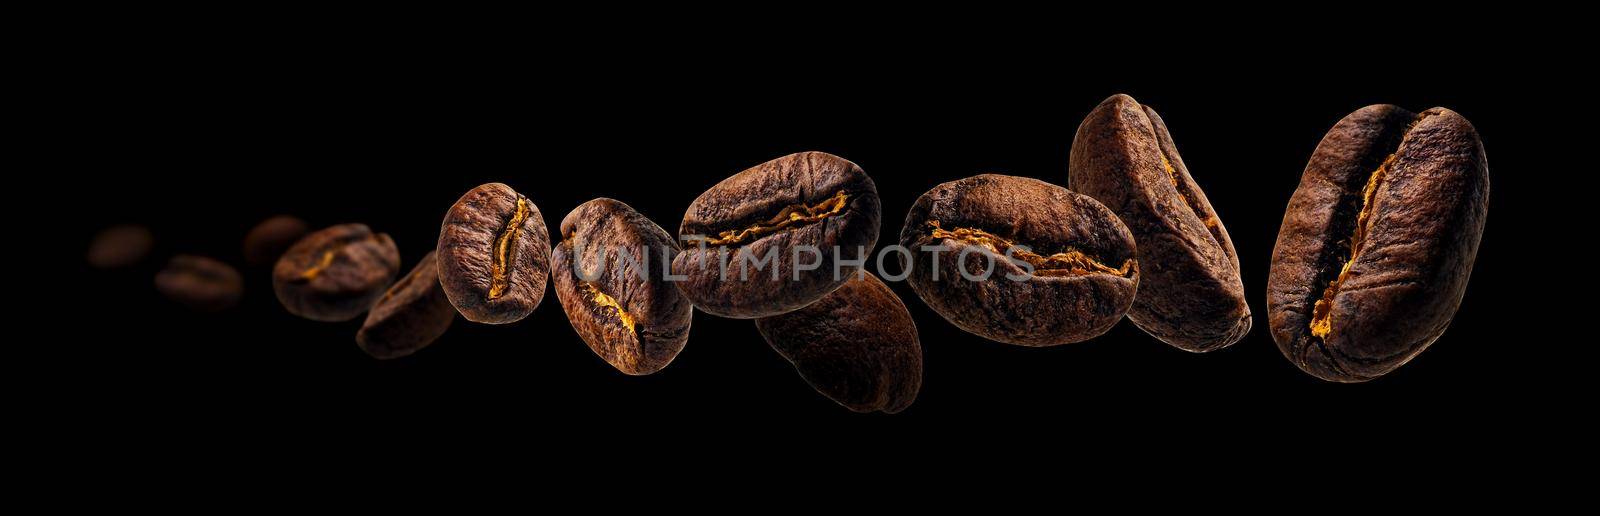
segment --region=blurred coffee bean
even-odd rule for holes
[[[427,346],[444,334],[453,321],[457,312],[449,302],[438,280],[436,253],[431,251],[404,277],[396,283],[373,307],[356,337],[359,347],[373,357],[380,359],[391,359],[409,355]]]
[[[275,293],[282,304],[291,313],[309,319],[321,321],[343,321],[352,319],[369,309],[385,291],[396,275],[400,266],[399,252],[388,234],[374,233],[364,224],[344,224],[330,227],[308,235],[290,248],[276,263],[273,273],[273,285]]]
[[[308,233],[309,229],[306,222],[296,217],[288,215],[278,215],[264,220],[249,231],[244,239],[243,251],[247,264],[254,266],[265,266],[273,263],[291,246]]]
[[[234,267],[220,261],[206,257],[190,255],[177,255],[170,260],[164,269],[157,273],[154,282],[156,288],[162,295],[191,309],[203,312],[219,312],[235,306],[241,297],[243,289],[242,277]]]
[[[153,235],[146,226],[128,224],[109,227],[96,234],[91,241],[87,254],[87,262],[94,267],[104,269],[122,268],[133,265],[144,259],[150,252],[153,246]]]
[[[858,278],[852,279],[817,302],[789,313],[756,320],[756,326],[770,346],[793,364],[802,377],[817,391],[852,411],[896,413],[908,407],[915,400],[922,381],[922,353],[916,326],[907,308],[887,286],[869,272]]]

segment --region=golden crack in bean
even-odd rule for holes
[[[588,282],[583,282],[580,287],[585,293],[589,295],[590,300],[601,309],[610,309],[616,314],[622,325],[632,332],[635,330],[635,322],[631,314],[626,311],[617,300],[603,292],[596,286]]]
[[[1357,259],[1370,225],[1374,197],[1389,169],[1396,160],[1396,154],[1390,154],[1372,174],[1363,190],[1362,206],[1357,216],[1356,226],[1349,242],[1349,257],[1343,264],[1337,277],[1328,284],[1322,297],[1313,306],[1313,315],[1310,325],[1311,333],[1318,338],[1326,338],[1331,332],[1331,322],[1333,300],[1338,293],[1342,284],[1348,277],[1350,269]]]
[[[1136,265],[1136,260],[1129,258],[1118,268],[1109,267],[1096,259],[1076,249],[1068,248],[1066,251],[1045,256],[1026,250],[1018,249],[1011,252],[1011,257],[1031,264],[1034,268],[1034,276],[1079,276],[1093,274],[1111,274],[1129,278]],[[1012,241],[985,231],[973,228],[956,228],[952,230],[943,229],[938,221],[927,221],[931,228],[930,237],[938,239],[949,239],[983,247],[998,255],[1005,256],[1007,251],[1016,246]]]
[[[849,194],[841,191],[828,199],[813,205],[799,204],[787,206],[776,215],[764,222],[752,225],[743,229],[722,231],[716,238],[708,239],[707,243],[711,245],[727,245],[736,244],[795,225],[819,221],[842,213],[848,205]]]
[[[516,249],[522,227],[532,212],[529,202],[525,196],[518,195],[515,211],[502,230],[494,245],[491,266],[491,281],[488,298],[492,300],[501,297],[510,288],[510,275],[511,263],[516,259]]]

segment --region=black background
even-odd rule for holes
[[[81,69],[89,78],[61,86],[83,103],[63,115],[86,147],[59,156],[61,168],[88,172],[66,230],[76,238],[78,277],[98,294],[104,314],[72,326],[70,351],[99,368],[93,382],[65,380],[49,388],[81,395],[103,423],[183,440],[417,445],[564,431],[606,430],[605,448],[644,455],[665,443],[784,438],[942,443],[1093,436],[1146,435],[1154,441],[1270,436],[1284,442],[1361,439],[1382,429],[1510,417],[1522,406],[1508,374],[1527,372],[1488,338],[1504,324],[1518,251],[1507,243],[1513,215],[1533,202],[1522,191],[1528,145],[1516,95],[1475,78],[1519,73],[1515,64],[1434,60],[1424,69],[1375,69],[1364,53],[1331,47],[1267,55],[1254,43],[1157,59],[1133,50],[1092,59],[1064,47],[1033,47],[1028,56],[941,46],[917,52],[718,54],[728,41],[688,50],[639,48],[580,59],[548,46],[526,55],[477,47],[385,46],[368,40],[324,46],[245,44],[215,50],[189,45],[105,50]],[[1162,113],[1186,162],[1234,238],[1255,322],[1247,338],[1225,350],[1196,355],[1162,345],[1127,322],[1089,342],[1037,350],[995,343],[958,331],[927,308],[904,284],[891,284],[918,321],[926,372],[918,401],[900,415],[852,414],[813,391],[762,340],[751,322],[696,314],[688,346],[668,368],[650,377],[626,377],[597,358],[572,331],[552,292],[528,319],[501,327],[458,321],[444,337],[412,358],[374,361],[353,345],[359,322],[321,323],[294,318],[277,306],[265,270],[243,267],[239,242],[251,225],[279,212],[301,216],[316,226],[358,221],[395,237],[406,269],[432,248],[444,210],[465,191],[486,181],[506,182],[537,203],[551,229],[575,205],[599,196],[622,200],[674,233],[688,202],[729,174],[794,151],[821,150],[849,158],[875,178],[885,213],[878,244],[892,243],[910,203],[933,185],[988,171],[1066,183],[1068,148],[1079,121],[1106,96],[1123,91]],[[1284,207],[1311,152],[1327,129],[1353,109],[1375,103],[1452,108],[1475,123],[1489,155],[1491,188],[1488,223],[1465,300],[1449,331],[1411,364],[1365,385],[1327,384],[1300,372],[1279,354],[1266,328],[1264,292],[1268,262]],[[248,283],[242,305],[218,316],[191,313],[156,296],[150,277],[168,255],[179,252],[209,255],[240,265]],[[117,221],[151,225],[159,243],[150,261],[131,271],[93,271],[80,254],[93,232]]]

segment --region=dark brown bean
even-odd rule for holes
[[[1154,110],[1121,93],[1104,100],[1079,126],[1071,148],[1069,189],[1094,198],[1116,212],[1136,238],[1139,263],[1143,264],[1138,292],[1127,318],[1147,333],[1172,346],[1189,351],[1202,352],[1224,348],[1244,338],[1253,322],[1240,277],[1238,258],[1231,238],[1203,192],[1192,178],[1161,117]]]
[[[898,296],[876,277],[864,272],[815,303],[788,313],[755,320],[756,326],[770,346],[795,366],[802,378],[821,394],[855,412],[899,413],[914,402],[922,382],[922,353],[916,326],[909,312]]]
[[[446,332],[453,321],[457,312],[449,302],[438,280],[436,252],[430,252],[405,276],[393,285],[372,308],[356,336],[357,345],[371,356],[380,359],[392,359],[410,355],[431,344]]]
[[[277,215],[264,220],[247,233],[243,243],[243,252],[247,263],[252,266],[262,266],[274,263],[287,249],[309,232],[309,228],[305,221],[293,216],[285,215]]]
[[[684,347],[689,334],[693,306],[675,286],[665,281],[664,274],[677,250],[673,236],[623,202],[601,197],[584,203],[565,216],[560,226],[563,239],[551,252],[552,274],[555,292],[575,331],[596,354],[621,372],[632,375],[652,374],[668,365]]]
[[[152,232],[145,226],[124,224],[109,227],[96,234],[91,241],[86,258],[91,266],[103,269],[110,269],[128,267],[141,261],[150,253],[154,242]]]
[[[392,239],[387,234],[373,233],[365,224],[342,224],[311,233],[292,246],[278,260],[273,271],[273,287],[278,300],[290,313],[309,319],[321,321],[343,321],[352,319],[369,309],[394,279],[400,267],[399,253]]]
[[[204,312],[220,312],[236,305],[244,291],[242,277],[235,268],[223,262],[206,257],[180,254],[171,258],[165,268],[156,274],[154,281],[155,287],[165,297],[193,310]]]
[[[1288,206],[1274,249],[1268,286],[1269,325],[1281,352],[1303,371],[1328,381],[1361,382],[1382,376],[1411,360],[1438,338],[1449,325],[1464,295],[1485,223],[1490,188],[1484,149],[1472,124],[1453,111],[1437,107],[1417,114],[1392,105],[1371,105],[1339,121],[1319,143]]]
[[[1036,179],[986,174],[941,184],[920,197],[908,213],[899,241],[910,253],[909,282],[919,297],[941,316],[963,330],[999,342],[1029,346],[1049,346],[1083,341],[1106,332],[1120,320],[1132,303],[1140,277],[1133,236],[1111,211],[1091,198]]]
[[[541,213],[534,203],[508,186],[500,183],[488,183],[469,191],[450,208],[442,224],[438,245],[441,282],[450,301],[467,320],[480,323],[501,324],[522,320],[542,302],[549,271],[549,235]]]
[[[733,318],[756,318],[787,312],[817,301],[850,278],[861,267],[837,262],[867,257],[877,240],[880,211],[879,198],[873,181],[855,163],[823,152],[804,152],[775,159],[731,176],[700,195],[688,208],[679,230],[683,251],[674,259],[672,272],[688,277],[677,285],[698,309],[714,315]],[[815,269],[803,270],[814,263]]]

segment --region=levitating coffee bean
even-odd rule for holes
[[[623,373],[634,375],[650,374],[667,366],[682,349],[688,339],[693,307],[675,286],[665,280],[665,274],[677,249],[672,235],[622,202],[602,198],[583,203],[566,216],[561,223],[562,241],[551,251],[552,274],[555,291],[574,329],[596,354]]]
[[[1268,286],[1269,325],[1282,353],[1305,372],[1329,381],[1358,382],[1380,377],[1414,358],[1444,333],[1463,298],[1485,223],[1489,190],[1487,162],[1478,134],[1467,120],[1449,109],[1435,108],[1416,114],[1392,105],[1375,105],[1358,110],[1337,123],[1316,148],[1290,201],[1274,250]]]
[[[820,393],[852,411],[897,413],[912,405],[922,381],[922,353],[916,327],[908,310],[896,295],[874,275],[864,273],[859,279],[853,279],[815,303],[788,313],[756,320],[756,326],[770,346],[795,366],[802,378]]]
[[[147,227],[136,225],[118,225],[104,229],[92,238],[87,254],[87,262],[95,268],[108,269],[127,267],[138,263],[148,255],[153,246],[153,235]]]
[[[855,163],[824,152],[806,152],[781,157],[731,176],[700,195],[689,207],[678,231],[683,250],[673,261],[672,273],[687,277],[677,285],[699,310],[723,317],[754,318],[779,314],[810,304],[835,289],[860,269],[860,265],[840,262],[860,260],[869,255],[877,240],[880,211],[879,198],[873,181]]]
[[[1071,148],[1069,189],[1096,199],[1115,212],[1134,234],[1142,267],[1138,291],[1127,317],[1145,332],[1177,348],[1198,352],[1220,349],[1240,340],[1251,329],[1252,319],[1240,279],[1238,257],[1228,233],[1206,197],[1191,176],[1160,116],[1151,107],[1141,105],[1126,95],[1116,95],[1102,102],[1079,126]]]
[[[530,314],[542,301],[549,272],[549,235],[539,209],[529,199],[502,183],[488,183],[469,191],[450,208],[443,222],[438,243],[441,282],[450,301],[467,320],[481,323],[500,324],[518,321]]]
[[[394,279],[400,266],[399,253],[392,239],[386,234],[374,234],[365,224],[342,224],[308,234],[280,257],[273,270],[273,287],[279,301],[290,313],[309,319],[321,321],[343,321],[352,319],[369,309]]]
[[[391,359],[410,355],[427,346],[444,334],[451,324],[457,312],[449,302],[438,280],[436,253],[431,251],[411,271],[392,286],[370,311],[356,337],[359,347],[373,357],[380,359]]]
[[[279,215],[264,220],[249,231],[244,239],[243,251],[247,264],[254,266],[261,266],[274,263],[287,249],[302,238],[309,230],[307,224],[299,218],[287,215]]]
[[[157,291],[167,298],[193,310],[204,312],[219,312],[235,306],[241,297],[243,289],[242,277],[234,267],[211,258],[189,255],[175,255],[155,277],[154,283]]]
[[[999,342],[1029,346],[1049,346],[1082,341],[1103,334],[1119,321],[1132,303],[1140,277],[1133,236],[1113,213],[1093,199],[1035,179],[986,174],[941,184],[920,197],[908,213],[899,242],[909,253],[909,283],[920,298],[941,316],[963,330]]]

